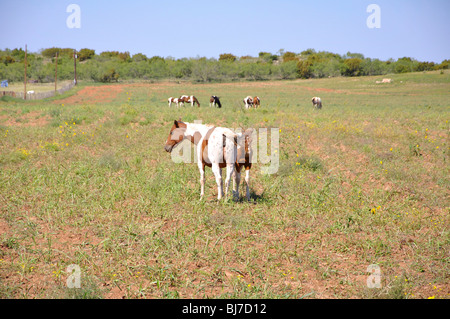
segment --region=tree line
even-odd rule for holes
[[[190,80],[196,82],[215,82],[245,80],[255,81],[266,80],[306,78],[316,78],[346,76],[382,75],[392,73],[401,73],[444,69],[448,69],[450,60],[445,60],[440,63],[421,61],[408,57],[383,61],[379,59],[366,58],[363,54],[349,52],[344,55],[323,51],[308,49],[298,53],[280,50],[275,54],[268,52],[260,52],[257,57],[249,56],[238,57],[230,53],[221,54],[218,59],[204,57],[175,59],[171,57],[147,56],[141,53],[132,55],[128,52],[107,51],[96,54],[95,50],[85,48],[76,52],[77,66],[77,79],[99,82],[111,82],[131,79],[154,80],[177,79]],[[50,48],[35,52],[27,53],[27,78],[44,83],[54,81],[55,71],[55,60],[57,54],[58,74],[58,80],[69,80],[74,78],[74,49],[68,48]],[[0,80],[6,79],[12,82],[23,82],[25,51],[21,48],[0,50]]]

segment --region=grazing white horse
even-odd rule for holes
[[[322,107],[322,102],[320,97],[313,97],[312,100],[313,106],[317,109],[321,109]]]
[[[205,177],[205,166],[211,167],[216,179],[218,190],[217,200],[219,200],[223,197],[222,178],[222,168],[226,167],[225,186],[225,197],[227,194],[230,180],[233,175],[234,182],[234,197],[239,200],[239,187],[241,170],[244,166],[246,173],[245,179],[246,183],[246,194],[247,200],[250,200],[249,183],[249,171],[251,167],[251,158],[252,154],[251,145],[251,139],[252,129],[247,130],[243,133],[235,133],[231,130],[227,128],[201,124],[189,123],[175,120],[165,145],[165,150],[170,153],[174,147],[185,139],[188,139],[197,146],[197,162],[200,173],[201,199],[204,195]]]
[[[246,96],[248,97],[244,98],[244,101],[243,99],[246,109],[247,109],[251,106],[253,105],[253,98],[250,96]]]

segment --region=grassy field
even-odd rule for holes
[[[209,84],[173,83],[140,83],[101,85],[82,84],[61,96],[41,101],[23,101],[7,98],[0,99],[0,298],[442,298],[450,298],[449,233],[450,157],[450,72],[392,75],[393,83],[374,84],[383,77],[338,78],[311,80]],[[263,175],[257,162],[251,172],[251,202],[216,201],[217,189],[212,172],[208,168],[204,200],[200,201],[199,173],[196,164],[173,163],[163,147],[173,120],[180,117],[187,122],[195,121],[229,127],[277,128],[279,132],[279,168],[276,174]],[[167,108],[167,97],[193,93],[200,101],[201,107]],[[81,268],[81,289],[69,288],[67,267],[74,264]],[[246,95],[261,96],[261,108],[244,110],[242,100]],[[369,288],[366,280],[373,278],[368,268],[379,267],[381,288]],[[211,94],[221,96],[223,109],[208,108]],[[311,99],[315,95],[323,99],[323,110],[312,109]]]

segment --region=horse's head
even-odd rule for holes
[[[187,125],[180,120],[179,121],[175,120],[173,125],[171,129],[167,140],[164,148],[167,152],[171,152],[173,148],[185,138],[185,133]]]

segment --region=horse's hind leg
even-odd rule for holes
[[[249,189],[250,183],[250,174],[249,176],[250,170],[246,169],[245,172],[246,176],[245,174],[246,190],[246,195],[247,201],[250,201],[250,193]]]
[[[202,199],[204,195],[205,177],[205,169],[204,165],[199,165],[200,177],[201,190],[200,199]]]
[[[233,192],[233,196],[237,202],[239,199],[239,188],[241,173],[239,172],[235,169],[234,174],[233,172],[234,187]]]
[[[225,196],[227,196],[229,186],[231,179],[231,177],[234,171],[234,164],[230,165],[227,165],[226,170],[225,187]]]
[[[220,200],[223,196],[222,176],[222,170],[219,166],[219,164],[212,164],[212,170],[215,176],[217,185],[218,187],[218,200]]]

